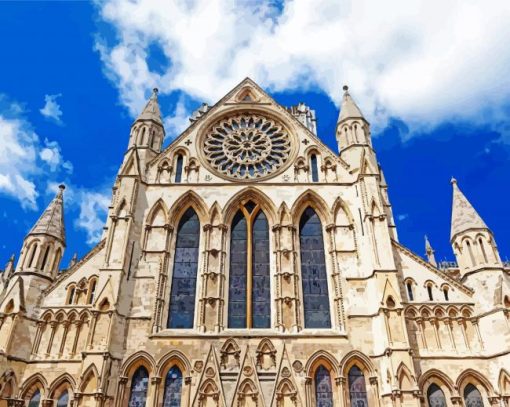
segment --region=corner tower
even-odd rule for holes
[[[451,231],[451,243],[462,275],[476,271],[485,268],[501,268],[502,266],[499,254],[493,234],[477,212],[459,188],[456,180],[452,178],[453,193]]]

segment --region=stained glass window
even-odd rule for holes
[[[413,293],[412,285],[409,281],[406,285],[407,288],[408,298],[411,301],[413,301],[414,298]]]
[[[147,393],[149,380],[149,376],[147,371],[144,366],[140,366],[135,372],[132,377],[130,395],[128,407],[145,407],[146,403]]]
[[[366,388],[365,378],[362,371],[355,365],[349,371],[348,376],[349,392],[351,407],[368,407],[367,393]]]
[[[325,259],[324,246],[321,221],[313,209],[309,207],[304,212],[301,218],[300,225],[300,247],[302,280],[305,328],[331,328],[331,322],[329,298]]]
[[[431,384],[428,389],[427,392],[427,396],[429,407],[447,407],[445,396],[443,392],[439,386],[435,384]]]
[[[318,407],[333,407],[333,396],[331,379],[329,371],[325,367],[321,365],[317,370],[315,376],[315,383],[316,405]]]
[[[67,390],[63,392],[58,399],[57,403],[57,407],[67,407],[69,403],[69,395]]]
[[[483,400],[481,395],[478,389],[472,384],[469,384],[465,387],[464,392],[464,396],[465,406],[468,407],[483,407]]]
[[[270,328],[270,307],[269,232],[268,222],[265,213],[254,203],[248,200],[236,214],[232,222],[231,235],[230,260],[229,295],[228,326],[232,328]]]
[[[318,182],[318,171],[317,156],[314,154],[313,153],[310,157],[310,162],[312,178],[312,182]]]
[[[40,405],[41,395],[39,390],[38,388],[32,396],[28,405],[28,407],[39,407]]]
[[[184,214],[181,219],[178,226],[173,270],[171,286],[170,304],[167,328],[193,328],[194,319],[196,284],[199,253],[200,223],[196,212],[190,207]]]
[[[183,160],[183,157],[180,153],[177,157],[176,164],[176,170],[175,179],[175,183],[181,183],[182,181]]]
[[[180,407],[181,405],[182,378],[182,374],[180,370],[177,366],[173,366],[167,373],[165,381],[164,394],[163,407]]]

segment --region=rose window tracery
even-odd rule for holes
[[[290,139],[287,130],[276,120],[261,115],[246,113],[236,115],[222,119],[213,124],[206,135],[203,147],[204,154],[209,164],[223,175],[239,179],[261,178],[271,174],[278,170],[288,159],[291,149]]]

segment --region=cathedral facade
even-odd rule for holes
[[[191,116],[190,126],[165,149],[161,147],[165,136],[156,90],[132,126],[127,149],[115,182],[102,240],[87,254],[64,270],[60,265],[65,246],[63,186],[26,237],[16,262],[12,256],[0,277],[0,406],[36,406],[292,407],[510,407],[510,275],[500,258],[493,234],[453,180],[451,242],[457,261],[447,266],[437,264],[432,247],[426,241],[426,258],[422,258],[399,243],[385,180],[371,142],[369,124],[345,87],[336,132],[339,153],[330,150],[316,135],[315,112],[303,104],[287,108],[279,105],[251,79],[246,79],[213,106],[203,105]]]

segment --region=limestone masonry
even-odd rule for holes
[[[162,152],[165,134],[158,104],[157,89],[131,128],[127,149],[116,179],[102,240],[80,260],[75,256],[66,270],[60,264],[66,246],[63,186],[25,238],[16,264],[13,255],[0,276],[0,406],[139,406],[268,407],[272,406],[363,407],[491,407],[510,407],[510,270],[502,263],[493,234],[453,180],[451,242],[457,263],[437,264],[430,241],[425,242],[426,260],[408,250],[398,240],[385,180],[371,143],[370,127],[346,87],[336,130],[339,154],[329,150],[317,136],[315,112],[303,104],[281,107],[252,80],[245,79],[214,106],[202,105],[191,117],[189,127]]]

